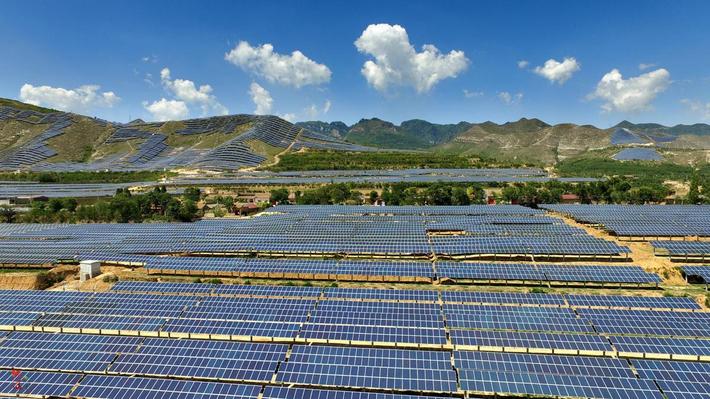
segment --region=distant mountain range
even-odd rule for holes
[[[298,151],[358,151],[393,150],[434,151],[470,157],[483,157],[539,165],[552,165],[564,159],[590,156],[612,158],[624,147],[655,147],[661,159],[682,164],[694,164],[710,160],[710,125],[700,124],[668,127],[656,124],[635,124],[625,121],[612,128],[600,129],[590,125],[561,124],[550,125],[538,119],[523,119],[502,124],[491,122],[475,123],[437,124],[418,119],[406,121],[398,125],[377,118],[363,119],[350,127],[342,122],[325,122],[315,121],[292,124],[276,116],[236,115],[174,121],[148,123],[138,119],[125,124],[39,107],[7,99],[0,99],[0,170],[153,170],[176,169],[230,170],[268,165],[277,161],[282,154]]]
[[[300,127],[346,140],[352,143],[381,148],[443,151],[463,155],[484,155],[500,159],[513,159],[524,162],[551,164],[567,158],[578,156],[588,151],[609,149],[621,145],[654,145],[668,150],[703,151],[710,149],[710,125],[704,124],[665,126],[658,124],[634,124],[625,120],[610,129],[600,129],[591,125],[562,124],[550,125],[538,119],[523,118],[517,121],[500,124],[488,121],[481,123],[460,122],[456,124],[437,124],[418,119],[405,121],[398,125],[376,118],[361,120],[350,127],[342,122],[325,122],[315,121],[296,123]],[[629,136],[626,140],[616,140],[620,132]],[[703,159],[703,153],[694,155],[693,160]]]

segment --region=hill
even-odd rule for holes
[[[480,123],[436,124],[421,120],[405,121],[398,125],[377,118],[364,119],[344,130],[342,122],[309,122],[297,125],[309,128],[322,127],[321,132],[329,131],[334,135],[332,126],[337,126],[337,137],[343,137],[350,142],[373,147],[410,150],[428,150],[470,157],[481,157],[503,161],[543,165],[551,165],[563,160],[588,155],[609,159],[627,147],[657,147],[663,159],[679,164],[693,164],[707,161],[710,156],[710,125],[700,124],[669,127],[657,124],[634,124],[625,120],[611,129],[600,129],[591,125],[562,124],[550,125],[538,119],[523,118],[517,121],[500,124],[488,121]]]
[[[71,113],[56,111],[2,98],[0,102],[0,170],[68,171],[81,170],[150,170],[179,169],[230,170],[256,166],[273,161],[279,153],[304,149],[318,149],[348,151],[368,151],[372,149],[351,144],[328,135],[303,129],[275,116],[235,115],[178,121],[147,123],[141,120],[135,120],[128,124],[115,123]]]
[[[352,151],[370,152],[376,148],[458,155],[471,161],[478,158],[516,164],[552,165],[564,160],[582,158],[611,159],[626,148],[654,147],[662,160],[678,164],[705,164],[710,158],[710,126],[702,124],[667,127],[656,124],[635,124],[625,121],[611,129],[600,129],[590,125],[561,124],[551,125],[534,118],[499,124],[492,122],[475,123],[437,124],[417,119],[405,121],[398,125],[377,118],[363,119],[351,126],[338,122],[311,121],[293,124],[275,116],[235,115],[176,121],[147,123],[139,119],[123,124],[45,108],[6,99],[0,99],[0,171],[30,170],[35,171],[87,171],[106,170],[119,171],[192,169],[221,171],[271,165],[284,154],[303,150]],[[646,156],[650,151],[625,151],[622,158]]]

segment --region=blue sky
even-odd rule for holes
[[[489,120],[503,122],[533,116],[551,123],[569,122],[609,127],[624,119],[667,124],[709,122],[710,116],[710,7],[709,1],[543,1],[493,1],[288,1],[170,2],[90,1],[37,2],[5,0],[0,15],[0,35],[3,39],[0,63],[0,95],[124,122],[132,118],[196,117],[225,113],[269,112],[296,120],[341,120],[351,124],[362,118],[377,117],[395,122],[418,118],[440,123]],[[246,42],[237,56],[224,57],[242,41]],[[273,52],[265,51],[264,44],[272,44]],[[303,54],[292,58],[294,50]]]

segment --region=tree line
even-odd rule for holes
[[[5,222],[44,223],[81,223],[102,222],[135,223],[151,221],[158,221],[171,222],[176,221],[187,222],[195,220],[199,215],[196,203],[200,198],[200,190],[196,188],[188,188],[182,196],[174,196],[166,192],[165,187],[156,187],[151,191],[144,194],[133,194],[127,189],[118,189],[113,197],[90,204],[79,204],[75,198],[53,198],[46,201],[32,201],[28,212],[18,213],[9,207],[1,207],[0,212],[0,219]]]

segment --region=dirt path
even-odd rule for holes
[[[640,265],[645,271],[656,273],[663,279],[663,284],[671,286],[687,286],[687,284],[681,275],[678,266],[672,263],[669,258],[655,256],[652,247],[649,242],[637,242],[623,241],[603,231],[578,222],[570,218],[560,214],[548,212],[547,215],[553,217],[563,220],[567,224],[584,230],[589,234],[595,237],[609,241],[613,241],[620,245],[628,248],[631,252],[629,255],[635,265]]]
[[[300,129],[296,136],[288,147],[274,156],[272,162],[267,163],[252,167],[242,169],[242,171],[246,171],[248,172],[258,170],[258,169],[270,167],[276,165],[280,162],[280,157],[290,151],[295,144],[298,139],[303,133],[304,129]]]

